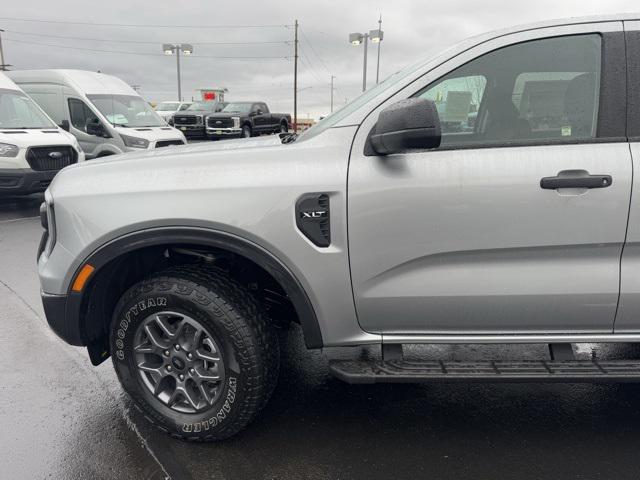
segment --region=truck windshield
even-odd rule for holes
[[[252,104],[250,103],[236,103],[232,102],[228,104],[227,104],[222,111],[224,112],[243,113],[249,113],[251,110]]]
[[[166,124],[158,114],[141,97],[132,95],[88,95],[88,98],[113,126],[130,127],[154,127],[165,126]]]
[[[21,91],[4,89],[0,89],[0,128],[5,129],[33,129],[56,128],[56,126],[34,103],[30,98]]]
[[[159,111],[177,111],[181,103],[177,102],[162,102],[157,106],[156,110]]]
[[[391,87],[423,66],[427,62],[423,61],[412,64],[386,78],[385,80],[368,90],[364,92],[340,109],[332,113],[310,128],[302,133],[299,138],[308,139],[332,127],[367,103],[369,101]]]
[[[210,101],[198,101],[200,102],[195,102],[188,107],[185,111],[206,111],[215,112],[219,111],[222,107],[220,102]]]

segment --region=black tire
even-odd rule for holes
[[[279,348],[277,336],[266,320],[256,299],[222,270],[195,266],[184,266],[173,268],[152,276],[135,285],[124,294],[115,308],[111,327],[110,340],[113,363],[121,384],[145,417],[159,428],[175,437],[192,441],[213,441],[225,439],[237,433],[250,423],[267,402],[276,386],[279,366]],[[174,312],[196,321],[219,347],[223,375],[210,404],[202,402],[204,410],[191,412],[175,411],[176,403],[169,405],[156,396],[145,382],[144,375],[138,367],[140,352],[134,352],[134,338],[138,338],[136,330],[155,313]],[[175,368],[171,380],[177,385]]]
[[[243,125],[241,133],[241,138],[249,138],[253,136],[253,134],[252,129],[250,125]]]
[[[288,133],[289,129],[287,124],[285,123],[281,123],[278,131],[276,132],[279,133]]]

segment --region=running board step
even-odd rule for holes
[[[335,360],[330,362],[329,367],[333,376],[348,383],[357,384],[384,383],[457,382],[576,382],[589,383],[612,382],[640,382],[640,360],[572,360],[568,361],[550,360],[500,361],[416,361],[402,360],[380,361],[376,360],[361,361]]]

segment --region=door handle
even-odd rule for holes
[[[545,177],[540,180],[540,187],[543,189],[578,188],[586,188],[590,189],[595,188],[604,188],[609,187],[612,183],[612,177],[609,175],[596,175],[582,174],[578,176],[561,175],[568,172],[560,172],[559,176],[551,177]]]

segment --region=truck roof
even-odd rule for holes
[[[629,21],[640,20],[640,13],[620,13],[618,14],[572,17],[557,19],[547,20],[531,23],[522,24],[502,29],[497,29],[475,36],[468,38],[469,41],[476,40],[478,44],[483,40],[495,38],[503,35],[525,31],[549,27],[556,27],[570,25],[619,21]]]
[[[114,76],[96,72],[80,70],[60,69],[45,69],[41,70],[18,70],[8,72],[8,75],[17,83],[53,83],[69,86],[89,95],[94,94],[138,95],[133,89],[122,80]]]
[[[4,89],[21,91],[20,87],[15,84],[8,76],[1,72],[0,73],[0,89]]]

